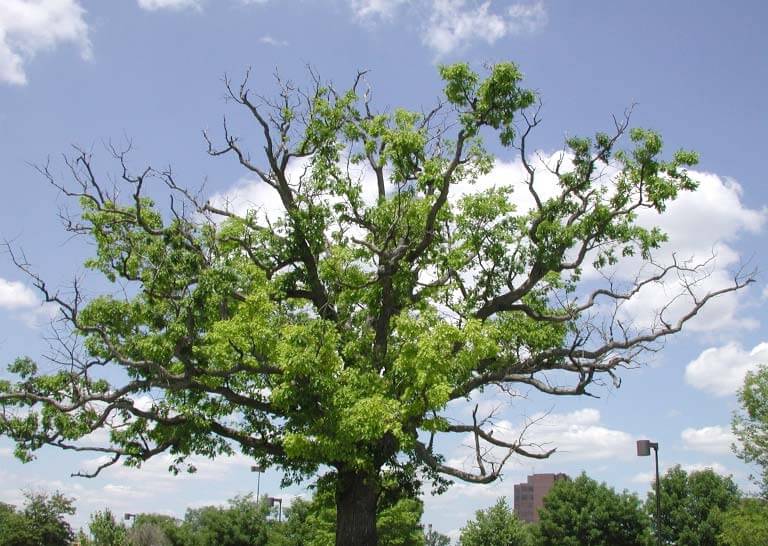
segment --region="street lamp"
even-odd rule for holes
[[[137,514],[131,513],[125,513],[124,516],[124,520],[127,521],[131,519],[135,520],[137,516]]]
[[[661,506],[660,483],[659,473],[658,454],[659,444],[656,442],[651,442],[648,440],[637,440],[637,456],[650,456],[650,448],[654,449],[655,457],[655,468],[656,478],[655,482],[656,496],[656,526],[657,542],[659,546],[662,544],[661,533]]]
[[[255,465],[251,466],[251,472],[256,472],[258,473],[257,482],[257,503],[259,502],[260,498],[260,480],[261,474],[265,471],[265,467],[261,465]]]
[[[273,497],[268,497],[269,503],[270,501],[270,506],[273,507],[278,503],[279,509],[278,522],[281,522],[282,508],[282,500],[281,498]]]

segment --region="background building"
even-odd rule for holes
[[[557,480],[565,479],[569,479],[568,475],[561,473],[554,474],[548,473],[546,474],[535,474],[527,477],[527,482],[514,485],[514,512],[517,517],[522,520],[531,523],[539,521],[538,511],[543,505],[543,498],[549,491]]]

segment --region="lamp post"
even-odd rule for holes
[[[256,472],[258,473],[257,482],[257,504],[260,500],[260,477],[261,475],[265,470],[264,466],[260,465],[254,465],[252,466],[251,467],[251,472]]]
[[[657,544],[661,546],[662,542],[661,535],[661,506],[660,483],[659,473],[658,454],[659,444],[656,442],[651,442],[648,440],[637,440],[637,456],[650,456],[650,449],[654,449],[655,459],[655,472],[656,478],[655,482],[656,496],[656,526]]]
[[[135,523],[135,521],[137,516],[137,514],[131,513],[125,513],[124,516],[124,520],[127,521],[133,519]]]
[[[281,522],[282,508],[282,500],[281,498],[273,497],[268,497],[270,504],[271,507],[274,507],[275,504],[278,504],[279,508],[278,520],[279,524]]]

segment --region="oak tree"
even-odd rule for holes
[[[466,423],[447,418],[446,407],[486,389],[507,393],[520,386],[559,396],[586,395],[594,383],[619,381],[618,369],[636,365],[645,351],[656,349],[718,295],[744,287],[752,279],[738,276],[731,285],[707,293],[698,285],[707,274],[706,265],[652,257],[665,238],[661,230],[637,223],[640,210],[662,211],[680,193],[697,188],[685,169],[697,162],[697,154],[683,150],[665,156],[657,132],[629,127],[628,117],[615,120],[611,132],[567,139],[563,154],[546,166],[537,161],[530,139],[541,121],[536,94],[522,86],[518,66],[504,62],[479,75],[464,63],[440,67],[445,96],[432,110],[377,111],[364,72],[344,92],[314,76],[306,89],[279,79],[275,99],[252,93],[246,77],[240,85],[225,81],[229,97],[252,120],[261,144],[245,144],[225,122],[222,138],[204,134],[211,156],[234,158],[272,197],[271,205],[242,212],[184,187],[171,169],[131,169],[126,150],[114,149],[122,193],[113,187],[90,153],[78,150],[68,161],[72,180],[63,180],[45,165],[39,169],[63,193],[79,202],[80,212],[65,220],[66,230],[88,237],[96,249],[85,265],[124,287],[119,293],[86,297],[78,282],[67,292],[54,290],[16,251],[15,263],[30,274],[46,300],[59,306],[57,373],[41,373],[33,358],[18,358],[9,368],[15,379],[0,381],[0,433],[17,441],[17,455],[28,461],[42,445],[107,454],[109,460],[89,476],[121,460],[135,467],[157,454],[170,453],[179,471],[191,455],[215,457],[240,451],[258,464],[282,468],[286,481],[301,480],[329,467],[335,475],[336,544],[377,544],[376,511],[383,469],[393,472],[407,464],[421,480],[496,481],[511,456],[547,458],[550,454],[521,435],[493,434],[491,417],[474,411]],[[663,282],[671,298],[648,325],[628,321],[620,307]],[[494,179],[491,187],[472,189],[478,179],[494,176],[494,158],[483,145],[483,138],[522,164],[521,179]],[[472,438],[474,468],[452,468],[440,451],[442,437],[451,433]],[[629,279],[608,273],[619,261],[633,256],[646,266]],[[156,202],[146,192],[151,183],[160,183],[171,199]],[[96,444],[90,432],[106,428],[110,441]],[[690,306],[677,309],[681,294]]]

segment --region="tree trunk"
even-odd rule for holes
[[[376,512],[379,489],[377,476],[366,473],[347,471],[343,471],[338,474],[336,489],[336,503],[337,509],[336,532],[336,546],[376,546],[378,542],[376,527]]]

